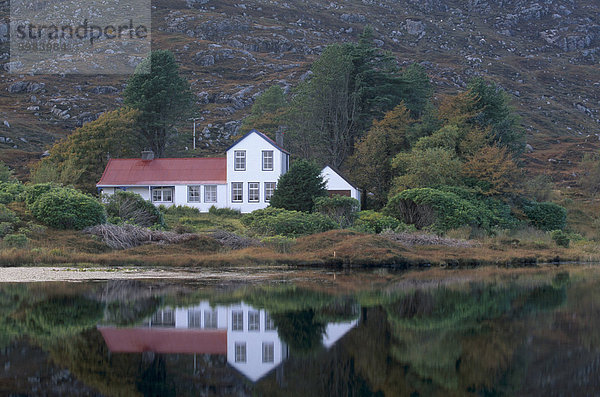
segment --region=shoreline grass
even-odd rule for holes
[[[420,246],[407,246],[378,235],[366,234],[345,230],[336,230],[300,238],[284,252],[278,252],[277,248],[267,245],[236,250],[220,248],[204,239],[202,244],[148,244],[125,250],[112,250],[97,240],[77,232],[49,230],[46,236],[31,240],[28,246],[23,248],[8,248],[0,251],[0,267],[33,266],[48,266],[82,264],[105,266],[128,266],[178,268],[207,268],[261,266],[287,266],[313,268],[370,268],[374,267],[404,269],[433,268],[474,268],[484,266],[517,267],[537,266],[543,264],[600,263],[600,251],[594,243],[578,244],[568,248],[554,246],[530,244],[515,246],[509,243],[502,245],[495,242],[479,242],[470,246],[455,247],[438,245]]]

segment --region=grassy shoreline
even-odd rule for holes
[[[266,266],[292,266],[312,268],[367,268],[372,267],[410,269],[435,267],[450,268],[472,268],[482,266],[523,267],[545,264],[590,263],[600,263],[600,249],[594,244],[575,245],[569,248],[530,245],[516,246],[482,242],[469,247],[455,247],[438,245],[409,247],[378,235],[366,234],[344,230],[337,230],[299,238],[292,246],[282,252],[275,247],[267,245],[236,250],[215,247],[214,242],[202,236],[196,241],[177,244],[148,244],[125,250],[112,250],[96,239],[77,232],[49,230],[47,235],[31,241],[29,247],[4,249],[0,253],[0,267],[86,264],[102,266],[150,266],[170,268],[200,268]]]

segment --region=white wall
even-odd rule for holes
[[[229,307],[229,326],[227,332],[227,359],[228,363],[242,373],[254,383],[280,364],[286,357],[287,348],[284,343],[280,339],[276,330],[265,331],[265,318],[266,314],[265,310],[260,310],[260,331],[249,331],[248,326],[249,312],[257,310],[243,303],[242,304]],[[263,342],[274,344],[274,360],[270,363],[262,363],[262,346]],[[232,331],[231,327],[232,313],[237,310],[243,311],[243,331]],[[235,362],[235,346],[236,342],[246,344],[246,363]]]
[[[264,200],[264,182],[277,182],[283,170],[287,168],[288,155],[282,152],[256,133],[252,133],[238,143],[227,152],[227,171],[228,207],[241,210],[244,214],[267,207],[270,204]],[[234,152],[241,150],[246,150],[246,171],[235,171],[234,162]],[[248,202],[248,182],[256,182],[260,183],[260,200],[257,202]],[[243,182],[243,202],[232,202],[232,195],[231,186],[232,182]],[[273,171],[262,171],[262,150],[273,151]]]
[[[327,183],[327,190],[350,190],[351,194],[351,197],[357,199],[360,203],[360,191],[354,187],[341,177],[338,173],[334,171],[331,167],[328,166],[323,169],[321,173],[324,179]]]
[[[189,203],[188,200],[188,185],[175,185],[174,205],[181,206],[185,206],[197,208],[202,212],[207,212],[213,206],[220,208],[227,207],[228,197],[227,185],[217,185],[217,203],[207,203],[204,201],[205,197],[205,185],[201,185],[200,203],[195,202]]]
[[[155,203],[156,206],[163,205],[169,207],[174,205],[179,206],[185,206],[197,208],[202,212],[208,212],[213,205],[219,208],[227,207],[228,199],[228,194],[227,185],[217,185],[217,203],[206,203],[204,200],[204,193],[205,185],[200,185],[201,189],[200,196],[201,202],[188,203],[188,185],[174,185],[173,199],[173,203]],[[151,200],[151,187],[145,186],[136,186],[132,187],[126,187],[126,191],[139,194],[146,200]],[[102,195],[108,196],[114,194],[116,188],[103,188]]]

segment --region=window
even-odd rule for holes
[[[262,151],[262,170],[265,171],[273,171],[273,151]]]
[[[276,183],[274,182],[265,182],[264,186],[265,190],[264,195],[265,198],[265,202],[269,202],[276,188]]]
[[[232,331],[243,331],[243,311],[239,310],[237,310],[232,312]]]
[[[204,188],[204,202],[207,203],[216,203],[217,201],[217,186],[215,185],[206,185]]]
[[[202,312],[199,310],[193,310],[193,309],[188,311],[188,327],[191,328],[201,328],[201,320]]]
[[[201,190],[200,186],[188,186],[188,202],[191,203],[199,203],[200,201],[200,190]]]
[[[210,311],[212,310],[205,310],[204,313],[204,328],[211,329],[216,329],[218,326],[218,313],[216,310]]]
[[[157,187],[159,188],[153,188],[152,193],[152,201],[155,202],[172,202],[173,200],[173,189],[171,188],[161,187]]]
[[[260,312],[258,311],[249,311],[248,316],[248,331],[260,331]]]
[[[263,342],[262,345],[262,362],[265,363],[273,363],[274,361],[274,343],[272,342]]]
[[[248,201],[251,202],[257,202],[259,201],[260,189],[260,183],[256,182],[249,182],[248,185]]]
[[[273,321],[271,317],[267,312],[265,315],[265,331],[274,331],[275,329],[274,321]]]
[[[157,312],[152,316],[151,325],[154,326],[172,327],[175,326],[175,317],[174,313],[172,309],[164,309],[166,310],[161,310]]]
[[[246,343],[244,342],[236,342],[235,345],[235,362],[238,363],[245,363],[246,361]]]
[[[245,171],[246,169],[246,151],[234,151],[234,170],[237,171]]]
[[[243,200],[243,183],[241,182],[232,182],[232,201],[235,202],[242,202]]]

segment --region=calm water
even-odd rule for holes
[[[216,396],[459,396],[466,395],[581,396],[600,395],[600,278],[581,271],[558,271],[516,275],[506,274],[489,280],[465,281],[413,283],[389,274],[353,274],[331,279],[266,282],[258,285],[232,282],[221,285],[168,281],[126,281],[0,285],[0,395]]]

